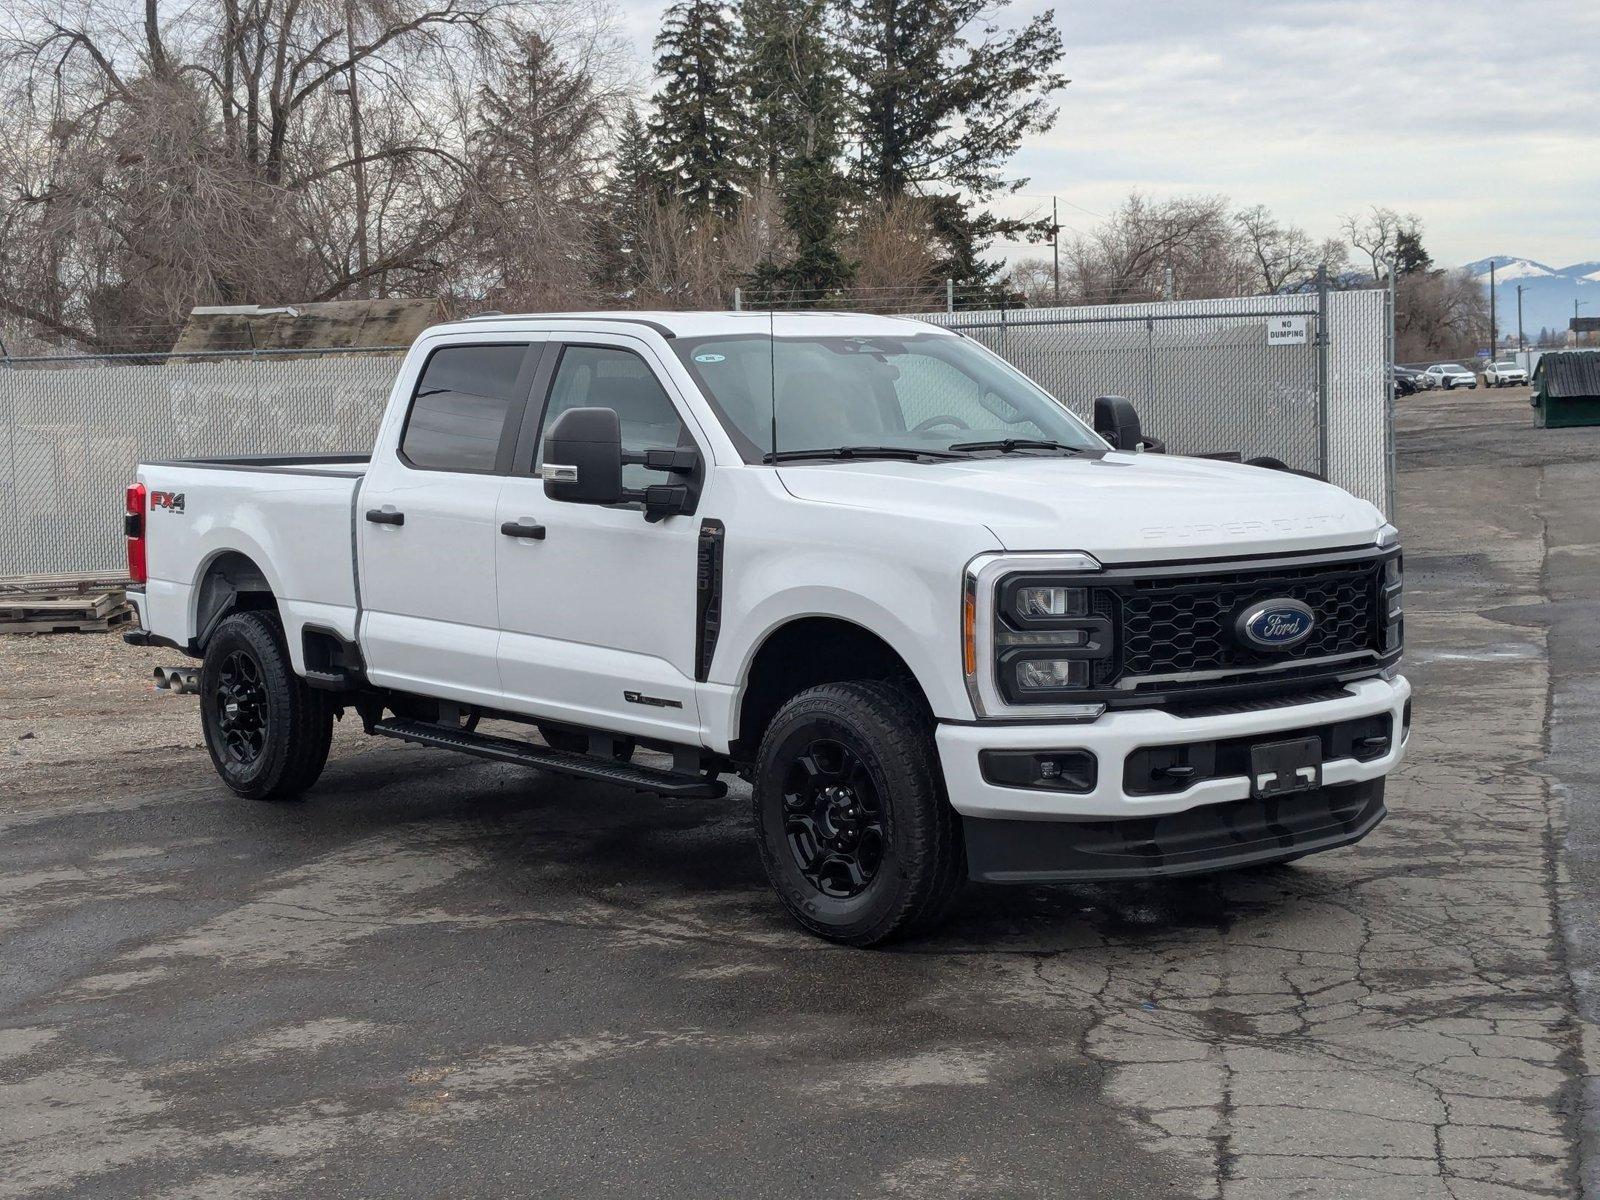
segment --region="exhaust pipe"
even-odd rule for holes
[[[153,668],[154,685],[157,690],[165,690],[177,694],[199,694],[199,669],[192,667],[167,667],[157,666]]]

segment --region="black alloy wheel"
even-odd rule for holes
[[[933,719],[914,683],[885,680],[859,680],[813,686],[789,699],[766,726],[752,767],[752,810],[761,860],[775,891],[793,919],[813,934],[848,945],[868,946],[936,925],[948,909],[967,876],[961,822],[947,800],[933,737]]]
[[[265,749],[270,720],[261,665],[250,652],[240,649],[228,654],[219,670],[218,685],[211,701],[226,755],[231,761],[247,767],[255,763]]]
[[[791,765],[784,787],[784,824],[789,850],[802,876],[824,896],[846,899],[859,895],[869,887],[883,863],[886,845],[883,804],[875,786],[862,761],[844,742],[821,736],[807,745]]]
[[[298,796],[312,786],[324,768],[331,742],[334,704],[328,693],[311,688],[293,669],[279,618],[273,611],[253,610],[230,613],[218,626],[206,645],[200,676],[200,714],[205,741],[217,773],[233,792],[251,799],[280,800]]]

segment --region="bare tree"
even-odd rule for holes
[[[1347,214],[1341,220],[1341,231],[1349,244],[1368,258],[1371,270],[1370,277],[1375,284],[1386,280],[1389,262],[1394,256],[1402,234],[1417,234],[1420,226],[1419,218],[1410,214],[1401,214],[1391,208],[1373,205],[1363,214]]]
[[[1486,289],[1465,270],[1445,271],[1441,270],[1404,274],[1396,280],[1396,324],[1397,360],[1418,361],[1443,356],[1458,356],[1469,353],[1477,346],[1487,345],[1489,318]]]
[[[344,0],[184,4],[144,0],[142,22],[130,23],[119,0],[14,0],[0,47],[0,99],[8,113],[0,148],[0,310],[92,347],[147,347],[170,335],[193,304],[473,291],[459,239],[484,217],[487,194],[520,178],[501,154],[473,137],[488,106],[476,82],[505,77],[507,53],[524,58],[531,16],[552,26],[580,0],[552,0],[536,9],[506,0]],[[585,100],[597,102],[607,90],[591,82]]]
[[[1157,202],[1134,193],[1099,227],[1062,243],[1063,272],[1075,302],[1096,304],[1172,298],[1197,298],[1245,294],[1252,289],[1253,270],[1223,196],[1183,197]]]
[[[1326,264],[1327,244],[1319,246],[1303,228],[1280,222],[1263,204],[1240,210],[1234,217],[1254,270],[1256,288],[1268,295],[1302,286],[1317,273],[1318,267]]]
[[[845,258],[855,263],[856,306],[869,311],[904,311],[943,304],[937,271],[945,253],[938,238],[932,207],[925,200],[911,196],[899,196],[870,203],[859,213],[844,248]]]

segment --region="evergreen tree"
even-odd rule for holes
[[[734,56],[734,35],[729,12],[721,0],[677,0],[664,16],[661,32],[655,40],[656,72],[664,80],[655,99],[656,115],[650,126],[656,159],[667,177],[669,188],[693,218],[730,217],[738,207],[741,166],[736,152],[740,118]]]
[[[758,185],[774,189],[781,205],[782,221],[794,244],[794,257],[786,263],[764,263],[755,280],[757,286],[812,295],[844,284],[850,273],[840,249],[840,214],[847,190],[840,169],[845,91],[837,50],[830,37],[830,0],[742,0],[740,7],[740,71],[746,121],[746,159]]]
[[[1396,236],[1394,252],[1396,275],[1403,276],[1431,270],[1433,265],[1431,257],[1423,247],[1420,228],[1408,227],[1400,230]]]
[[[967,283],[991,283],[999,265],[981,262],[980,256],[994,236],[1023,232],[1027,223],[998,220],[976,206],[995,195],[1016,191],[1027,181],[1003,178],[1003,164],[1016,152],[1024,136],[1050,129],[1056,114],[1049,97],[1067,82],[1057,68],[1064,48],[1051,11],[1041,13],[1014,32],[1004,33],[991,21],[992,0],[841,0],[843,58],[854,96],[858,180],[865,193],[881,201],[908,194],[926,194],[933,202],[933,221],[947,249],[947,274]]]
[[[602,251],[597,273],[602,288],[615,293],[628,294],[638,282],[636,265],[643,247],[644,230],[650,209],[659,204],[665,183],[653,152],[650,134],[636,107],[630,104],[623,114],[617,134],[614,165],[601,197],[601,226],[595,238]]]

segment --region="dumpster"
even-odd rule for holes
[[[1589,425],[1600,425],[1600,350],[1545,352],[1540,358],[1534,373],[1530,403],[1535,407],[1537,425],[1547,428]]]

